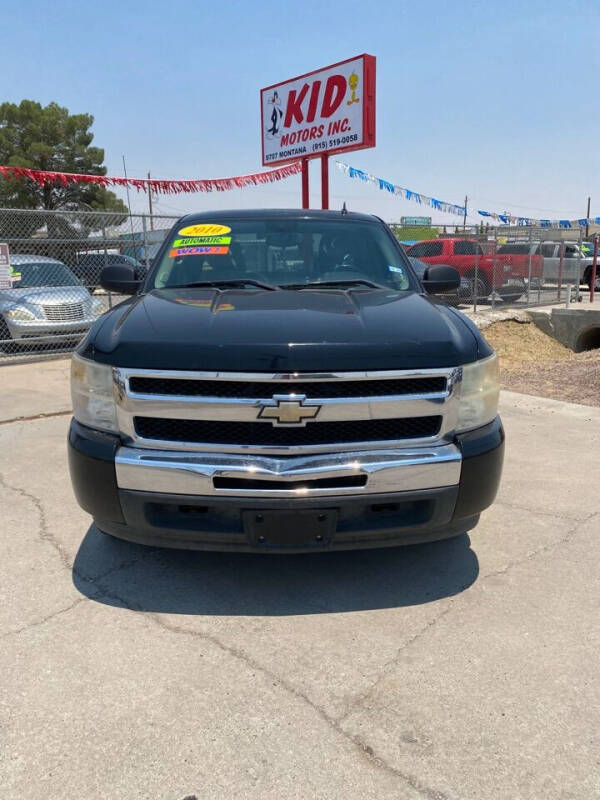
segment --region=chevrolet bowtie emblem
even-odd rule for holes
[[[297,399],[292,400],[287,396],[282,397],[274,396],[272,401],[263,404],[257,418],[266,419],[270,419],[274,425],[305,425],[308,419],[314,419],[321,409],[321,405],[304,405],[305,396],[298,396]]]

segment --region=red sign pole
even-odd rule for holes
[[[593,261],[591,273],[590,290],[590,303],[594,303],[595,288],[598,264],[599,238],[597,234],[594,239],[594,248]]]
[[[305,157],[302,161],[302,209],[309,209],[309,160]]]
[[[329,209],[329,170],[328,155],[324,153],[321,157],[321,172],[322,194],[322,209],[324,210]]]

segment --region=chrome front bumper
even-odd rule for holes
[[[202,453],[119,447],[115,461],[118,489],[200,496],[277,497],[314,497],[373,494],[419,490],[457,485],[460,479],[462,458],[459,448],[452,443],[437,446],[321,454],[281,458],[258,455]],[[234,488],[220,488],[224,481]],[[272,489],[264,486],[267,481],[272,483]],[[355,478],[350,486],[348,478]],[[340,485],[336,487],[336,479],[340,479]]]

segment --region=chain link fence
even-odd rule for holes
[[[461,275],[461,288],[455,296],[448,297],[447,301],[461,308],[477,311],[498,307],[525,307],[576,302],[588,299],[591,285],[594,247],[593,236],[586,237],[584,229],[561,229],[503,226],[497,228],[458,230],[451,234],[431,230],[432,238],[415,242],[403,241],[407,255],[425,265],[446,264],[457,268]],[[596,278],[596,291],[600,286],[600,268]]]
[[[10,252],[9,275],[0,276],[0,364],[22,359],[35,359],[67,353],[74,348],[97,317],[122,297],[109,296],[100,286],[100,275],[105,266],[125,264],[133,268],[137,278],[145,277],[164,238],[176,220],[175,216],[130,215],[79,210],[44,211],[11,209],[0,209],[0,243],[8,244]],[[467,228],[448,233],[442,228],[419,229],[420,241],[405,241],[406,228],[397,233],[414,265],[423,271],[431,264],[448,264],[457,268],[461,275],[461,287],[455,294],[440,296],[444,301],[460,308],[478,311],[503,306],[522,307],[586,300],[592,270],[593,242],[583,229],[560,230],[544,228],[502,226],[497,228]]]
[[[0,280],[0,364],[23,359],[30,360],[71,352],[98,316],[124,298],[108,295],[100,286],[100,275],[104,267],[119,264],[131,265],[138,279],[144,277],[165,236],[177,218],[168,216],[131,215],[77,210],[47,211],[12,209],[0,209],[0,243],[8,243],[10,264],[9,277]]]

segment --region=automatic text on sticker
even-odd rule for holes
[[[218,236],[231,233],[231,228],[225,225],[209,223],[209,224],[204,223],[202,224],[196,224],[184,227],[178,231],[178,235],[194,237],[198,236]]]
[[[185,246],[202,246],[225,245],[229,245],[231,242],[231,236],[200,236],[194,237],[179,238],[174,240],[171,246],[174,248]]]
[[[169,258],[175,258],[187,256],[202,255],[225,255],[229,253],[229,248],[226,246],[194,246],[190,247],[180,247],[171,249],[169,253]]]

